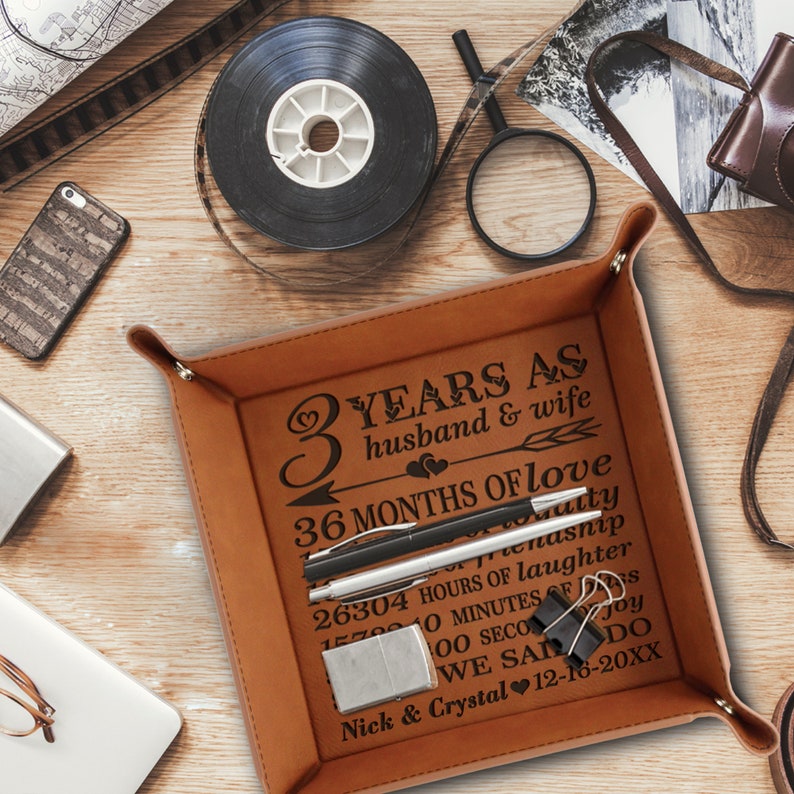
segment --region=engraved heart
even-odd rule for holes
[[[401,409],[401,405],[396,405],[385,408],[385,412],[387,417],[390,421],[394,421],[399,414]]]
[[[515,681],[510,684],[511,689],[518,694],[522,695],[526,692],[530,685],[530,681],[527,679],[520,679],[519,681]]]
[[[298,413],[295,417],[295,424],[299,430],[311,430],[317,423],[319,419],[319,415],[317,411],[311,410],[313,411],[303,411]]]
[[[424,463],[426,470],[433,475],[438,475],[445,471],[449,465],[447,461],[442,459],[438,461],[431,456],[428,456]]]
[[[449,464],[447,460],[436,460],[432,454],[425,453],[416,461],[412,461],[406,465],[406,472],[409,476],[428,479],[431,475],[435,476],[441,473],[447,469]]]
[[[406,472],[409,476],[428,479],[430,475],[428,471],[423,467],[421,459],[418,461],[412,461],[407,464],[406,468]]]
[[[353,409],[361,413],[364,413],[366,409],[364,402],[358,397],[348,398],[348,401],[351,405]]]
[[[494,385],[498,387],[503,387],[507,381],[506,376],[502,375],[498,377],[491,380]]]

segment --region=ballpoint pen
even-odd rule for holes
[[[459,538],[472,533],[531,516],[586,495],[587,487],[579,487],[518,500],[416,528],[416,523],[406,523],[374,528],[329,548],[310,555],[304,562],[304,577],[311,583],[389,560]]]
[[[558,517],[453,546],[340,578],[309,591],[309,600],[311,604],[326,599],[336,599],[346,603],[365,600],[393,593],[421,583],[431,574],[445,568],[512,547],[516,545],[601,517],[601,510],[595,510]]]

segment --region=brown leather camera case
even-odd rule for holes
[[[794,71],[794,37],[779,32],[774,38],[752,81],[750,88],[745,94],[709,153],[707,160],[710,167],[740,182],[743,188],[754,195],[790,210],[794,210],[794,134],[794,99],[792,95],[791,82]]]
[[[654,208],[641,203],[628,210],[607,253],[592,261],[567,263],[182,359],[147,327],[132,328],[129,343],[162,371],[170,390],[174,419],[209,569],[260,777],[269,793],[384,791],[710,716],[721,718],[751,752],[770,753],[778,742],[774,727],[738,700],[729,683],[729,663],[642,304],[630,271],[636,253],[655,222]],[[603,518],[434,574],[424,584],[361,604],[309,603],[302,567],[304,556],[383,523],[435,521],[517,498],[582,485],[590,495],[558,512],[598,508]],[[438,688],[346,716],[337,712],[321,657],[323,650],[416,622],[422,627],[438,671]],[[599,570],[617,572],[626,584],[626,599],[602,610],[595,619],[607,637],[582,670],[575,670],[526,624],[550,587],[562,587],[576,597],[581,576]]]

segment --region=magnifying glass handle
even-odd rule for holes
[[[476,83],[483,75],[482,65],[466,29],[461,29],[452,34],[452,38],[470,77]],[[500,132],[507,129],[507,123],[493,94],[486,102],[484,106],[495,132]]]

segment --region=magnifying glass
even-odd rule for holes
[[[495,99],[493,95],[483,104],[496,134],[472,166],[467,183],[466,200],[469,217],[477,233],[492,248],[509,257],[525,260],[544,259],[565,250],[579,238],[591,221],[596,204],[596,186],[592,169],[581,151],[569,141],[556,133],[540,129],[509,128]],[[452,37],[469,75],[475,83],[483,77],[482,66],[467,31],[459,29]]]

